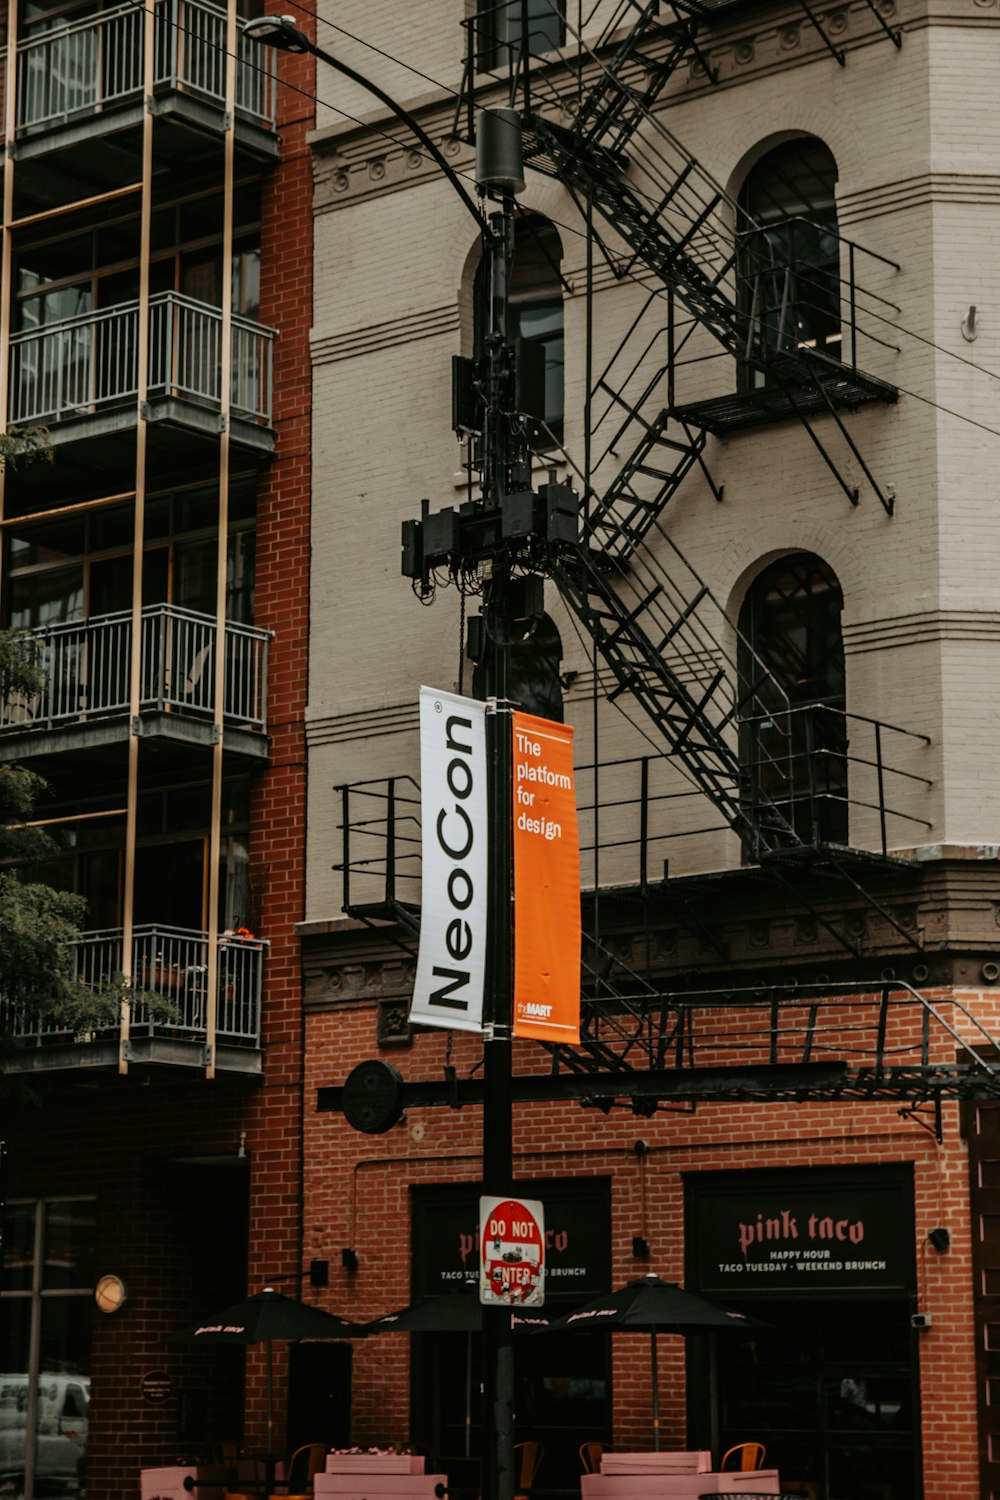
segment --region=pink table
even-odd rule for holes
[[[224,1500],[226,1468],[222,1463],[201,1463],[185,1465],[174,1465],[140,1470],[140,1500]],[[237,1460],[235,1484],[237,1488],[241,1485],[254,1486],[262,1493],[265,1485],[265,1460],[241,1458]],[[274,1470],[276,1482],[285,1480],[285,1462],[275,1461]]]
[[[424,1474],[424,1458],[413,1455],[369,1455],[331,1454],[327,1456],[326,1471],[315,1476],[315,1500],[442,1500],[447,1490],[448,1482],[446,1474]]]
[[[581,1476],[582,1500],[697,1500],[705,1494],[780,1494],[778,1470],[720,1472],[711,1470],[711,1455],[705,1451],[665,1453],[606,1453],[602,1456],[601,1473]]]

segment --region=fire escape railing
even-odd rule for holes
[[[130,100],[141,99],[143,86],[143,37],[150,11],[134,1],[18,42],[17,129],[36,130],[104,112]],[[227,21],[225,11],[202,0],[157,0],[155,7],[155,87],[185,91],[223,107],[225,100],[225,50]],[[236,85],[236,111],[257,124],[273,129],[275,120],[275,91],[273,73],[264,54],[243,36],[241,24],[238,45]]]
[[[889,312],[899,315],[899,306],[861,283],[857,263],[871,260],[899,272],[899,263],[844,236],[830,226],[799,215],[780,220],[780,243],[773,227],[755,227],[735,235],[736,299],[746,316],[746,332],[743,359],[754,364],[754,353],[768,348],[789,352],[816,347],[801,336],[800,326],[817,321],[829,324],[836,351],[827,346],[825,352],[856,373],[859,369],[858,346],[862,338],[898,354],[898,346],[873,331],[873,312],[882,325],[890,320],[867,305],[874,301]],[[805,252],[804,243],[817,238],[822,239],[831,264],[821,268]]]
[[[902,804],[907,788],[922,789],[931,784],[903,753],[931,743],[926,736],[866,716],[849,714],[826,705],[806,705],[746,723],[758,736],[763,721],[778,739],[765,763],[766,774],[781,779],[781,801],[808,812],[798,842],[822,849],[829,843],[821,808],[833,807],[856,813],[869,837],[857,848],[886,855],[891,831],[897,840],[905,829],[930,825]],[[599,884],[644,889],[666,880],[665,864],[674,841],[726,830],[724,819],[704,826],[694,806],[698,791],[682,784],[669,761],[655,754],[585,764],[576,768],[582,883],[585,890]],[[350,916],[395,916],[416,931],[421,898],[420,786],[410,775],[341,784],[335,788],[340,804],[341,857],[332,868],[341,875],[342,907]],[[762,764],[755,751],[745,779],[748,791]]]
[[[41,627],[32,632],[39,645],[38,663],[45,680],[38,694],[15,693],[0,705],[0,729],[43,728],[128,712],[132,618],[130,610],[81,621]],[[213,716],[215,699],[216,618],[167,604],[144,606],[142,614],[140,709]],[[226,624],[224,716],[227,723],[266,733],[267,664],[270,632],[233,622]]]
[[[31,425],[93,414],[135,398],[138,390],[138,300],[68,318],[41,328],[23,331],[11,337],[9,421],[13,424]],[[223,325],[221,310],[172,291],[152,296],[149,311],[150,357],[148,397],[176,396],[217,410],[221,403],[221,364]],[[232,318],[231,408],[236,416],[269,426],[272,406],[272,347],[275,331],[244,317]]]
[[[825,980],[811,984],[791,978],[699,990],[665,988],[591,933],[585,933],[582,973],[582,1027],[580,1048],[550,1047],[559,1069],[583,1075],[655,1070],[693,1079],[685,1097],[896,1099],[917,1107],[947,1098],[1000,1097],[1000,1066],[994,1062],[996,1041],[961,999],[925,996],[903,977],[875,976],[871,982]],[[367,923],[397,922],[400,932],[393,940],[410,953],[420,924],[420,865],[419,788],[409,775],[340,786],[342,857],[333,868],[342,874],[344,912]],[[673,827],[687,793],[669,787],[663,757],[645,756],[579,768],[582,865],[592,868],[599,853],[603,884],[630,885],[638,897],[662,879],[662,852],[671,838],[708,830]],[[877,759],[858,754],[851,760],[867,767],[881,793],[891,778],[922,781],[905,767],[889,766],[881,746],[890,735],[922,739],[872,719],[844,715],[844,722],[870,730]],[[697,934],[724,972],[729,962],[720,943],[690,911],[674,918]],[[882,803],[874,824],[882,830],[896,816],[910,822],[909,814]],[[815,1083],[808,1069],[819,1064],[836,1064]],[[702,1093],[698,1074],[710,1080]]]
[[[133,929],[132,965],[134,997],[130,1036],[183,1036],[186,1040],[204,1041],[206,1034],[208,935],[202,932],[146,923]],[[261,997],[266,941],[226,933],[217,938],[218,993],[216,1027],[219,1042],[255,1047],[260,1045]],[[121,988],[123,932],[118,928],[89,932],[71,945],[76,978],[98,993]],[[24,1046],[41,1046],[65,1038],[66,1024],[58,1019],[43,1020],[27,1009],[0,997],[0,1032]],[[117,1017],[106,1026],[68,1040],[93,1041],[104,1029],[117,1035]],[[156,997],[155,1015],[143,997]]]

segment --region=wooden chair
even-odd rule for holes
[[[604,1451],[604,1443],[597,1440],[590,1440],[580,1445],[579,1454],[583,1472],[589,1474],[600,1472],[601,1459]]]
[[[719,1471],[725,1471],[729,1469],[743,1472],[758,1470],[762,1468],[766,1452],[765,1446],[759,1442],[750,1441],[737,1444],[729,1448],[723,1456]],[[729,1466],[728,1460],[735,1455],[738,1460]]]
[[[515,1500],[530,1500],[530,1492],[544,1453],[544,1447],[540,1442],[529,1440],[515,1445],[514,1450],[517,1467],[515,1481]]]
[[[223,1486],[224,1500],[259,1500],[259,1497],[247,1493],[242,1486],[239,1474],[239,1445],[234,1441],[227,1440],[217,1444],[215,1458],[223,1466]]]
[[[322,1442],[302,1445],[293,1452],[289,1461],[286,1478],[282,1483],[283,1487],[281,1493],[268,1497],[268,1500],[312,1500],[314,1489],[313,1482],[316,1474],[323,1466],[328,1446]]]

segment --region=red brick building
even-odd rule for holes
[[[224,1439],[264,1448],[264,1366],[257,1350],[216,1355],[163,1346],[165,1334],[274,1280],[289,1296],[301,1295],[301,1132],[304,1059],[298,921],[302,918],[310,470],[311,170],[306,138],[314,119],[312,59],[271,60],[243,35],[242,9],[186,2],[166,9],[13,8],[6,55],[5,303],[0,314],[6,425],[47,427],[54,463],[4,475],[2,622],[39,633],[48,682],[40,702],[4,705],[0,756],[41,770],[52,788],[39,813],[58,847],[41,875],[89,902],[77,959],[80,976],[97,984],[122,971],[172,1008],[152,1021],[139,1000],[113,1031],[64,1036],[28,1017],[5,1016],[4,1080],[31,1090],[3,1096],[0,1130],[7,1152],[5,1265],[0,1335],[3,1488],[13,1495],[136,1495],[139,1468],[213,1450]],[[93,1287],[108,1274],[123,1281],[128,1300],[112,1315],[96,1308]]]

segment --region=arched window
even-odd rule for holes
[[[749,708],[741,726],[741,759],[745,770],[746,802],[755,827],[766,825],[769,809],[774,807],[802,842],[846,844],[848,833],[845,672],[841,626],[842,592],[833,571],[817,556],[803,552],[782,557],[757,576],[746,596],[739,616],[741,696]],[[781,842],[780,828],[770,843]]]
[[[562,440],[564,405],[564,360],[562,283],[559,268],[563,249],[554,227],[542,216],[528,215],[516,221],[513,259],[509,289],[507,337],[517,346],[517,408],[542,423],[531,446],[541,452]],[[480,262],[475,281],[475,351],[481,357],[488,320],[488,286],[485,260]]]
[[[747,337],[751,345],[763,343],[774,349],[810,348],[840,359],[842,342],[840,309],[839,254],[835,193],[836,165],[828,148],[816,139],[797,139],[771,150],[754,166],[744,182],[739,201],[746,217],[742,222],[759,226],[745,229],[739,236],[738,255],[739,306],[748,321]],[[751,387],[762,382],[761,372],[747,368],[744,379]]]

